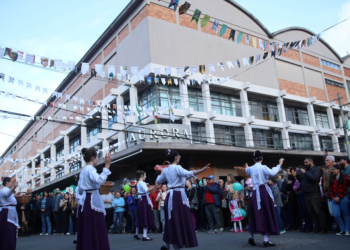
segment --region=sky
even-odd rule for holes
[[[54,1],[31,0],[33,1],[19,0],[14,1],[4,0],[0,2],[1,13],[0,18],[2,25],[0,29],[0,46],[34,54],[38,57],[43,56],[53,59],[60,59],[78,62],[81,58],[111,23],[128,4],[130,0],[110,0],[98,1],[94,0]],[[259,1],[255,0],[237,0],[238,3],[260,20],[271,33],[287,27],[296,26],[304,27],[314,32],[318,33],[327,28],[350,16],[350,0],[307,0],[282,1],[272,0]],[[5,82],[0,81],[0,90],[44,102],[68,74],[54,72],[5,60],[0,60],[0,73],[5,73]],[[350,19],[334,28],[322,34],[322,38],[326,40],[341,56],[345,56],[350,49]],[[0,111],[0,155],[4,152],[19,132],[23,129],[27,122],[13,119],[3,120],[3,115]],[[34,115],[41,106],[35,103],[25,102],[21,99],[15,99],[6,98],[3,93],[0,97],[0,109],[9,111]],[[47,95],[35,91],[34,85],[48,88],[49,92]],[[32,90],[17,85],[18,79],[23,80],[25,86],[26,82],[32,83]],[[8,83],[8,75],[15,78],[15,84]],[[181,5],[186,0],[180,0]]]

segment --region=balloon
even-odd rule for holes
[[[199,185],[201,188],[202,182],[202,181],[199,181]]]
[[[236,191],[241,191],[243,188],[241,184],[237,182],[233,184],[233,189]]]
[[[130,187],[127,183],[126,185],[124,185],[123,189],[127,192],[129,193],[130,189]]]
[[[245,210],[241,208],[240,211],[244,219],[247,215],[247,214]]]

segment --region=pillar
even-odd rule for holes
[[[277,101],[277,104],[279,116],[279,121],[283,123],[284,126],[286,122],[286,116],[285,111],[284,102],[282,97],[278,97],[276,101]],[[283,148],[285,149],[289,149],[290,147],[290,143],[289,139],[288,128],[287,127],[283,127],[281,134],[283,144]]]
[[[65,157],[64,164],[64,175],[68,174],[70,172],[69,165],[67,160],[69,155],[69,137],[68,135],[64,135],[64,155],[65,153],[64,159]]]

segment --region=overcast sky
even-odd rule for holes
[[[0,29],[0,47],[8,47],[40,56],[44,56],[55,59],[63,58],[65,62],[70,60],[78,62],[81,58],[103,32],[125,7],[130,0],[106,0],[102,1],[80,0],[47,1],[37,0],[28,1],[24,0],[18,0],[14,1],[2,0],[0,4],[1,13],[0,18],[2,25]],[[251,0],[237,0],[237,2],[250,12],[264,24],[270,32],[293,26],[302,26],[317,33],[350,16],[350,0],[310,0],[306,1],[302,0],[287,1],[267,0],[263,1]],[[27,90],[17,86],[17,79],[37,85],[46,87],[52,92],[67,75],[11,62],[7,60],[0,60],[0,72],[6,75],[5,82],[0,81],[0,90],[43,101],[50,97],[31,90]],[[350,20],[321,35],[341,56],[345,56],[350,49]],[[27,123],[19,120],[4,120],[0,116],[0,155],[5,150],[16,136]],[[33,115],[40,108],[38,104],[5,98],[1,95],[0,110],[6,110]],[[9,75],[16,79],[14,85],[6,83]],[[180,0],[181,5],[185,0]]]

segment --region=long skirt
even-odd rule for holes
[[[254,234],[259,233],[263,235],[279,235],[280,233],[278,222],[275,212],[274,205],[273,201],[267,192],[265,186],[260,186],[259,188],[261,200],[260,204],[261,206],[260,210],[258,210],[256,195],[256,190],[253,191],[251,199],[250,211],[249,232],[250,234]]]
[[[155,220],[153,212],[153,207],[152,207],[148,204],[147,197],[143,196],[142,199],[139,200],[137,206],[137,216],[135,226],[141,228],[147,227],[150,228],[155,228]]]
[[[169,193],[165,200],[164,206],[165,218],[165,226],[164,230],[163,241],[169,244],[173,244],[175,249],[182,248],[186,248],[197,247],[198,245],[194,224],[193,224],[191,212],[188,206],[184,205],[183,204],[180,191],[173,191],[173,208],[171,214],[171,218],[169,221],[168,211],[168,207]]]
[[[15,250],[16,248],[16,226],[12,223],[8,222],[7,219],[8,210],[7,208],[3,208],[0,213],[0,249],[9,250]]]
[[[78,206],[77,229],[77,245],[76,250],[110,250],[108,235],[105,222],[104,214],[91,209],[91,193],[87,193],[86,198],[84,204],[83,212],[81,212],[81,205]]]

